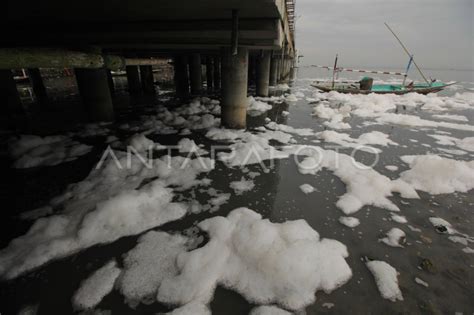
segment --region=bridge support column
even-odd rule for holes
[[[31,69],[27,69],[27,71],[30,83],[32,87],[35,97],[37,103],[44,107],[48,106],[49,101],[45,86],[42,79],[39,68],[29,68]]]
[[[76,79],[80,94],[82,98],[90,119],[96,121],[112,121],[114,117],[113,105],[108,82],[106,69],[82,69],[76,68],[75,71]]]
[[[191,55],[191,58],[189,66],[190,73],[191,89],[191,94],[194,95],[198,95],[202,93],[202,76],[201,57],[199,53],[195,53]]]
[[[291,60],[290,61],[290,72],[289,77],[290,75],[290,80],[294,80],[296,75],[296,72],[295,63],[293,59]]]
[[[140,78],[139,74],[139,70],[138,66],[126,66],[126,72],[128,84],[128,89],[130,94],[133,95],[139,95],[141,92]]]
[[[214,69],[214,77],[213,86],[215,91],[220,90],[221,88],[221,62],[219,57],[214,57],[213,61]]]
[[[266,97],[269,95],[269,87],[270,67],[271,55],[270,51],[263,51],[257,58],[257,64],[256,95]]]
[[[236,55],[232,55],[231,48],[222,48],[221,54],[222,58],[222,100],[221,104],[222,112],[221,117],[223,126],[228,128],[239,129],[246,128],[247,93],[248,69],[248,49],[246,48],[239,47]]]
[[[110,91],[111,95],[114,95],[115,93],[115,87],[112,74],[110,69],[105,70],[107,71],[107,77]]]
[[[179,55],[174,57],[174,79],[176,91],[176,94],[178,97],[185,98],[189,96],[189,82],[188,67],[188,63],[187,56]]]
[[[150,65],[143,65],[145,66],[140,66],[140,77],[143,91],[145,94],[152,95],[155,93],[154,79],[152,66]]]
[[[277,85],[278,69],[278,59],[274,57],[272,59],[271,57],[270,71],[270,75],[269,82],[270,86],[275,86]]]
[[[252,85],[256,84],[257,68],[258,57],[253,56],[249,55],[248,70],[248,87],[250,87]]]
[[[208,94],[212,93],[213,92],[214,74],[214,69],[213,58],[209,56],[207,56],[206,59],[206,78],[207,90]]]
[[[8,114],[23,114],[24,112],[22,105],[13,75],[11,70],[4,69],[0,69],[0,104],[5,108],[1,109]]]

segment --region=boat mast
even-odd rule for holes
[[[413,56],[408,50],[399,38],[395,33],[389,26],[387,23],[384,23],[385,25],[394,36],[400,44],[404,50],[411,59],[413,63],[425,81],[430,85],[431,85],[431,82],[429,82],[419,67],[416,63],[413,58]]]
[[[332,88],[334,88],[335,82],[335,77],[337,69],[338,54],[336,54],[333,70],[332,84]]]
[[[402,85],[405,86],[405,84],[408,74],[408,72],[412,62],[413,62],[413,55],[411,55],[406,69]]]

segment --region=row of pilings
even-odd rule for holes
[[[247,98],[249,85],[255,85],[255,96],[269,97],[270,86],[274,86],[283,81],[287,81],[294,73],[294,59],[284,53],[268,50],[251,50],[240,46],[235,52],[230,48],[221,48],[218,53],[179,53],[173,55],[174,79],[176,97],[184,101],[192,97],[205,94],[220,95],[221,103],[221,119],[223,127],[240,129],[246,127]],[[27,68],[28,77],[37,102],[44,105],[50,102],[38,67],[73,67],[79,93],[90,121],[113,121],[115,116],[112,98],[114,87],[111,70],[117,67],[125,70],[130,95],[145,94],[151,95],[155,93],[153,69],[156,59],[144,58],[139,59],[113,58],[107,56],[83,54],[78,57],[72,53],[58,53],[41,55],[41,52],[31,53],[22,59],[21,50],[14,62],[0,63],[0,101],[6,109],[7,114],[21,115],[23,109],[12,71],[4,65],[12,64],[20,68]],[[204,65],[206,69],[204,78],[202,69]]]

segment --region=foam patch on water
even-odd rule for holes
[[[41,137],[33,135],[23,135],[16,138],[10,139],[9,144],[8,143],[10,157],[14,160],[13,167],[18,168],[27,168],[45,166],[52,166],[75,160],[79,157],[88,153],[92,150],[92,146],[86,145],[73,140],[67,135]]]
[[[413,127],[419,127],[444,128],[471,131],[474,131],[474,127],[468,124],[463,124],[441,121],[426,120],[414,115],[402,114],[395,113],[397,106],[402,105],[409,108],[423,107],[422,109],[434,111],[443,111],[455,109],[464,109],[471,108],[474,104],[472,93],[457,94],[453,97],[444,97],[433,94],[425,95],[414,93],[409,93],[404,95],[386,94],[353,95],[339,93],[334,91],[327,93],[314,93],[313,98],[317,102],[313,109],[313,115],[329,121],[323,122],[327,126],[337,128],[346,128],[351,127],[343,121],[353,115],[365,118],[371,118],[382,124],[395,124]]]
[[[413,186],[415,189],[424,191],[433,194],[453,193],[457,191],[462,192],[467,192],[474,187],[474,161],[459,161],[442,157],[435,155],[415,155],[413,156],[402,156],[401,159],[410,166],[409,170],[405,171],[400,174],[400,179]]]
[[[275,306],[269,306],[263,305],[265,306],[259,306],[254,308],[250,311],[249,315],[292,315],[292,313],[282,309]]]
[[[398,145],[394,141],[390,140],[388,135],[378,131],[374,131],[360,135],[358,138],[352,138],[349,134],[336,132],[331,130],[326,130],[316,134],[317,137],[327,142],[335,143],[344,147],[355,148],[364,151],[372,153],[378,153],[383,152],[377,148],[371,147],[368,145],[378,145],[383,146],[394,145]]]
[[[130,168],[125,168],[129,160],[125,154],[119,154],[118,160],[108,159],[100,169],[94,169],[84,181],[71,185],[65,193],[51,201],[52,207],[64,209],[59,213],[37,220],[26,234],[15,239],[5,248],[0,251],[0,275],[5,278],[13,278],[26,271],[40,266],[48,261],[66,256],[96,244],[112,242],[124,236],[137,234],[146,230],[183,217],[187,212],[187,205],[183,203],[173,202],[174,192],[170,185],[175,186],[174,190],[182,190],[202,183],[196,179],[198,174],[212,170],[213,162],[206,158],[190,160],[182,157],[165,158],[153,160],[154,168],[148,168],[137,157],[130,159]],[[142,182],[148,178],[157,178],[142,186]]]
[[[382,297],[396,303],[397,300],[403,301],[403,297],[398,285],[398,274],[397,270],[387,263],[383,261],[377,261],[373,260],[366,263],[366,265],[374,277],[379,291]]]
[[[247,98],[249,99],[248,100],[249,106],[248,104],[247,110],[248,114],[252,116],[256,116],[260,115],[265,112],[272,109],[272,105],[269,104],[262,101],[257,100],[251,96]]]
[[[299,187],[302,192],[306,194],[307,194],[311,193],[315,191],[315,188],[311,185],[306,183],[299,186]]]
[[[216,286],[220,285],[238,292],[250,302],[260,304],[276,303],[288,309],[299,309],[314,302],[316,290],[324,290],[327,294],[347,282],[352,273],[344,258],[348,255],[346,247],[338,241],[327,239],[320,239],[319,235],[304,220],[290,221],[278,224],[262,219],[262,216],[247,208],[240,208],[233,211],[226,217],[217,217],[205,220],[198,224],[199,228],[208,233],[210,239],[207,244],[190,252],[180,254],[176,260],[178,271],[176,275],[164,278],[159,287],[157,298],[162,302],[181,305],[196,302],[208,303],[212,298]]]
[[[245,180],[245,178],[243,176],[240,181],[234,181],[229,183],[229,187],[235,191],[233,192],[237,195],[241,195],[245,192],[252,190],[255,186],[254,182],[251,180]]]
[[[346,215],[348,215],[356,212],[365,205],[372,205],[394,211],[399,211],[399,208],[391,201],[387,197],[391,196],[393,192],[399,192],[405,198],[420,198],[412,186],[401,180],[392,180],[371,168],[357,162],[351,156],[330,150],[324,150],[319,147],[309,146],[292,146],[287,148],[287,152],[294,154],[306,156],[298,165],[299,173],[315,175],[323,168],[329,169],[345,183],[347,192],[341,196],[336,204]]]
[[[342,224],[348,227],[353,228],[359,225],[360,224],[360,220],[354,217],[348,217],[342,216],[340,217],[339,217],[338,221]]]
[[[117,265],[114,259],[96,271],[80,284],[80,286],[72,298],[72,303],[75,310],[85,310],[92,309],[101,302],[103,298],[113,290],[115,282],[121,271],[117,266]]]
[[[389,246],[394,247],[403,247],[402,243],[404,243],[406,235],[404,231],[398,228],[392,228],[387,232],[385,237],[378,240]]]

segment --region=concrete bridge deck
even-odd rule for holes
[[[142,86],[147,92],[153,92],[152,58],[174,58],[175,78],[177,96],[186,97],[190,94],[196,95],[202,93],[202,64],[206,65],[208,89],[221,90],[223,109],[223,124],[229,127],[245,127],[245,113],[249,65],[256,74],[257,95],[268,96],[268,87],[288,76],[293,65],[295,56],[294,29],[294,0],[212,0],[192,1],[186,0],[164,1],[140,0],[127,3],[115,0],[97,1],[87,0],[70,2],[57,0],[42,2],[27,0],[22,2],[7,0],[6,18],[0,22],[2,37],[0,45],[0,73],[1,79],[0,98],[5,101],[10,109],[21,105],[12,85],[11,69],[20,68],[34,69],[52,67],[74,67],[79,89],[85,105],[89,109],[91,120],[113,120],[113,108],[109,94],[110,60],[116,60],[119,68],[127,69],[127,75],[132,92],[134,86]],[[31,81],[37,94],[44,94],[39,71],[31,70]]]

